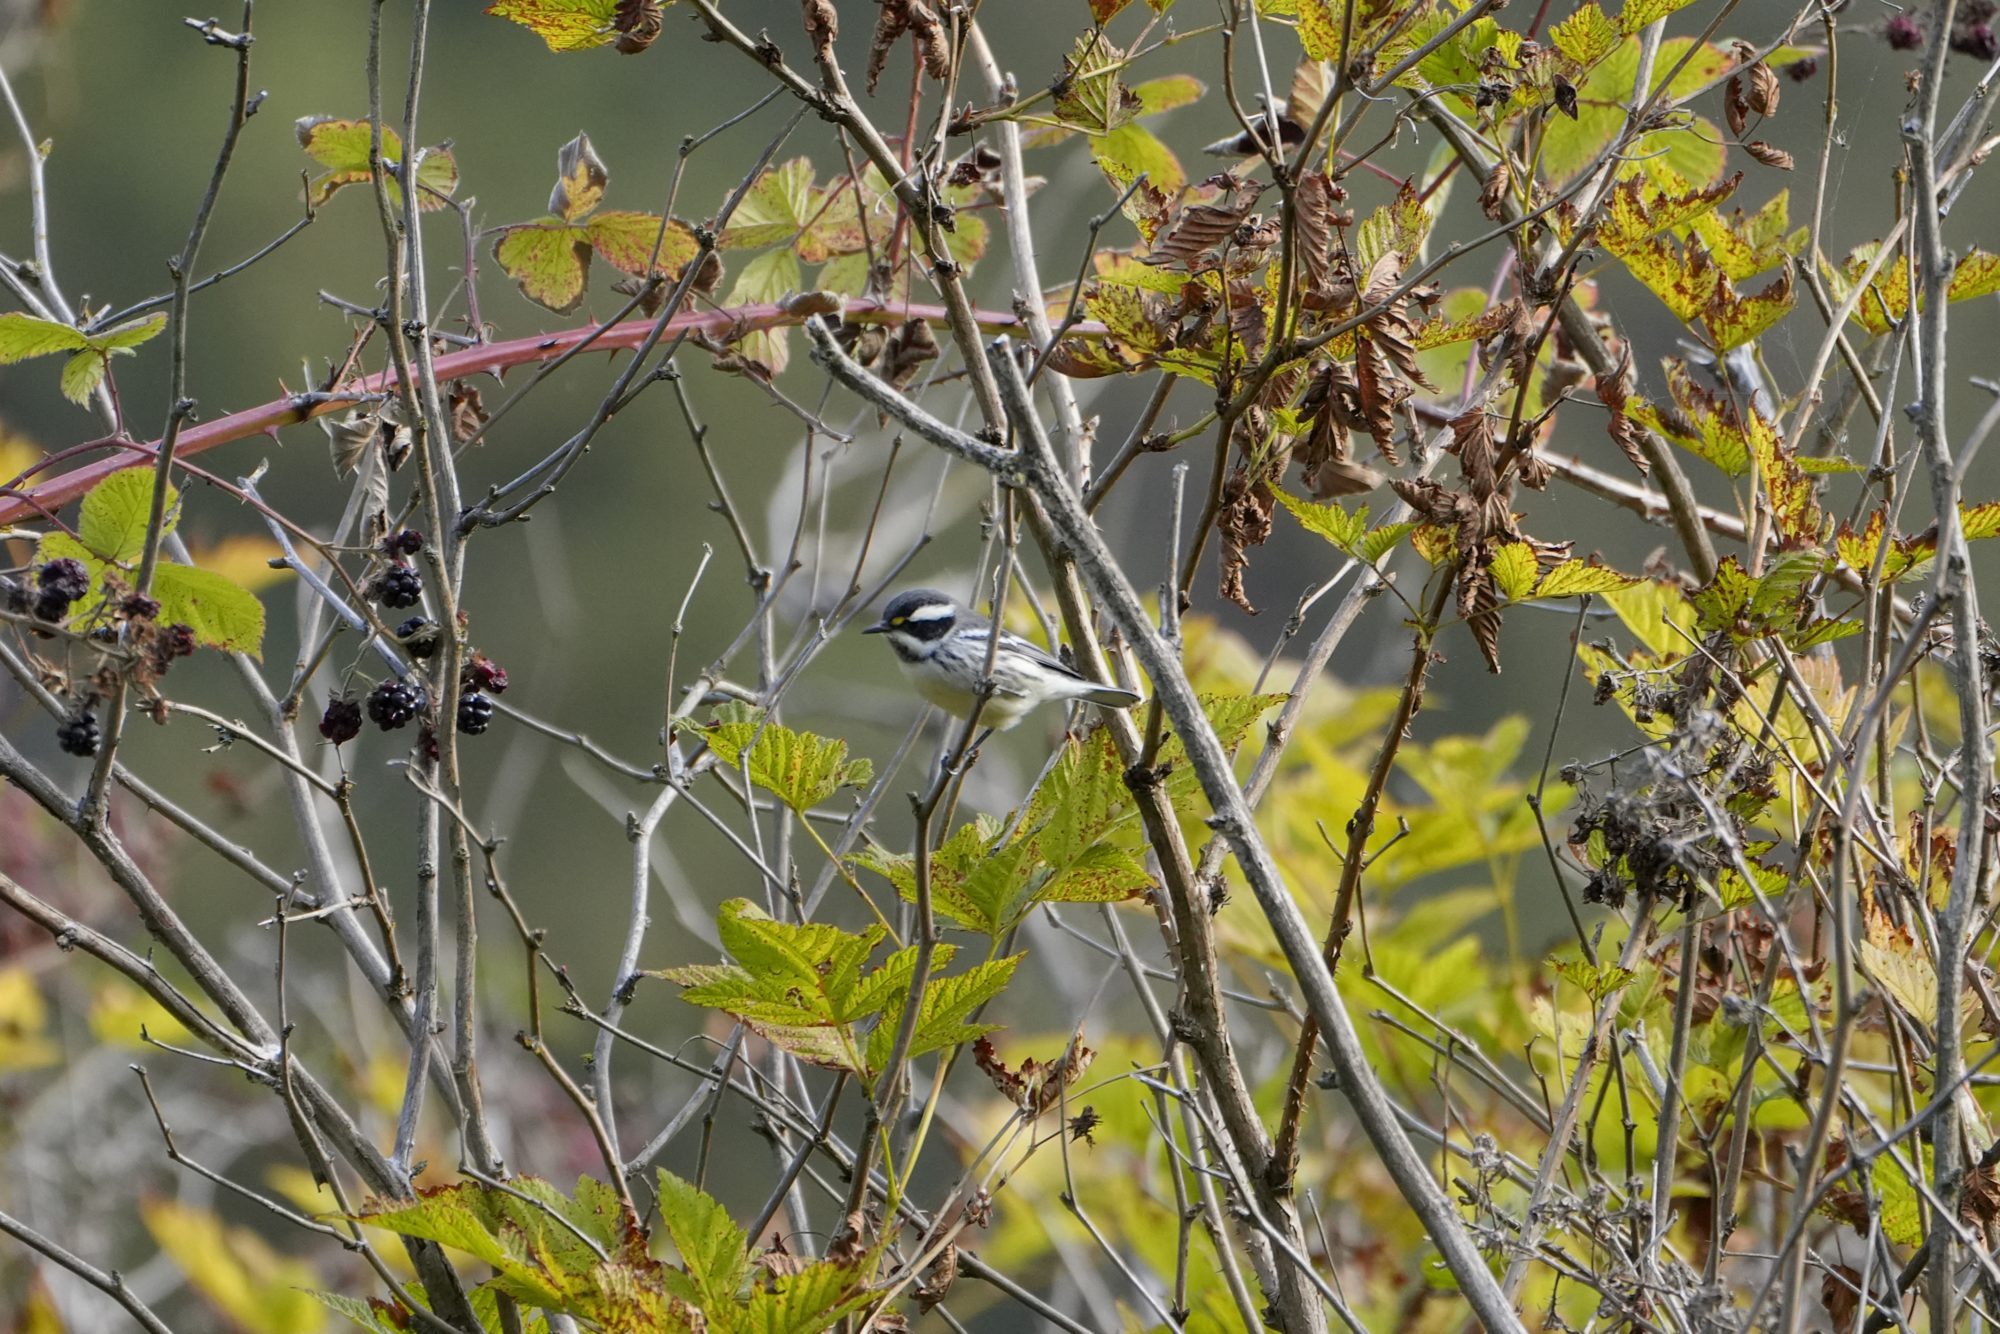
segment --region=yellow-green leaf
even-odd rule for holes
[[[1294,497],[1282,491],[1273,491],[1282,506],[1290,512],[1306,530],[1320,536],[1345,553],[1354,555],[1367,530],[1368,509],[1364,505],[1351,513],[1335,505],[1321,504]]]
[[[800,289],[802,278],[798,254],[790,248],[778,247],[754,258],[740,270],[723,304],[730,306],[768,304]],[[781,372],[788,363],[788,344],[785,330],[781,328],[749,334],[739,344],[745,354],[764,363],[774,373]]]
[[[700,247],[686,225],[676,220],[667,221],[663,233],[661,216],[641,212],[607,211],[593,216],[584,226],[591,245],[605,261],[628,273],[645,275],[656,244],[660,247],[653,271],[668,274],[676,273],[697,256]]]
[[[1621,30],[1628,34],[1635,34],[1653,22],[1666,17],[1691,4],[1694,0],[1627,0],[1619,19]]]
[[[505,228],[493,246],[495,261],[516,281],[525,297],[559,314],[573,311],[583,302],[592,247],[588,230],[550,220]]]
[[[1501,543],[1495,551],[1489,568],[1497,588],[1506,601],[1518,601],[1534,590],[1539,569],[1533,549],[1527,542]]]
[[[719,710],[717,718],[705,731],[710,747],[724,763],[734,769],[746,766],[752,782],[779,797],[791,808],[801,813],[829,798],[842,786],[865,786],[872,778],[872,763],[865,759],[848,761],[846,742],[790,729],[754,709],[736,707]]]
[[[484,13],[523,25],[544,39],[550,51],[559,53],[584,50],[607,44],[616,36],[613,24],[619,0],[493,0]]]
[[[609,181],[608,169],[591,144],[588,135],[582,132],[559,148],[557,179],[549,199],[548,209],[551,214],[565,222],[578,222],[594,210],[602,198]]]
[[[8,364],[43,355],[89,348],[90,341],[81,331],[69,325],[16,312],[0,314],[0,364]]]
[[[1588,68],[1616,48],[1621,40],[1619,31],[1595,0],[1590,0],[1572,14],[1549,30],[1550,43],[1578,68]]]
[[[1639,582],[1635,577],[1622,574],[1608,567],[1579,559],[1572,559],[1559,564],[1542,577],[1535,590],[1535,598],[1552,598],[1605,593],[1631,586]]]
[[[307,201],[317,208],[344,186],[367,183],[371,179],[369,164],[372,135],[369,121],[310,115],[295,122],[295,133],[306,154],[330,170],[308,184]],[[447,147],[440,145],[422,150],[417,173],[419,185],[418,206],[421,211],[434,211],[445,206],[445,197],[455,192],[459,179],[455,159]],[[400,137],[386,125],[382,128],[381,147],[391,205],[400,208],[401,202],[399,178],[403,153]]]
[[[87,493],[80,506],[78,535],[86,547],[106,562],[126,564],[136,560],[142,553],[153,499],[154,471],[149,465],[125,469],[107,476]],[[175,488],[168,482],[163,533],[172,531],[178,519],[179,496]]]
[[[234,1326],[251,1334],[317,1334],[324,1326],[324,1312],[305,1289],[319,1286],[319,1276],[310,1264],[279,1253],[250,1229],[226,1228],[212,1211],[161,1200],[141,1202],[140,1214],[159,1247],[173,1259],[195,1289],[227,1317]]]
[[[217,573],[165,560],[155,569],[153,593],[162,605],[157,620],[164,625],[187,624],[199,642],[223,650],[259,656],[265,627],[265,610],[256,596]]]

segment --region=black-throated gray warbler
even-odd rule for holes
[[[907,677],[926,700],[957,716],[967,717],[977,700],[979,683],[986,676],[992,623],[938,590],[923,588],[900,592],[886,604],[881,619],[861,632],[886,635]],[[994,691],[979,715],[988,728],[1005,730],[1036,706],[1054,700],[1084,700],[1111,708],[1127,708],[1142,698],[1136,692],[1087,680],[1065,663],[1021,637],[1002,630],[992,669]]]

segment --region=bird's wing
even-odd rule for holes
[[[1071,666],[1034,643],[1010,632],[1003,632],[1002,643],[1008,650],[1030,659],[1040,666],[1077,681],[1082,681],[1086,679]]]

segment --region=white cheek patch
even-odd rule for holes
[[[956,614],[956,608],[945,604],[931,604],[920,607],[904,618],[911,622],[927,622],[952,619]]]

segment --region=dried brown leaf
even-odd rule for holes
[[[1751,140],[1742,145],[1745,151],[1761,164],[1789,172],[1794,166],[1794,160],[1791,154],[1762,140]]]

